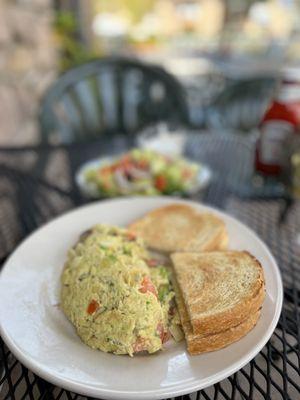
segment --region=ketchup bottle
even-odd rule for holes
[[[277,177],[281,175],[287,163],[290,143],[293,142],[294,135],[299,135],[300,121],[300,69],[294,68],[286,68],[283,72],[281,82],[274,100],[266,112],[260,125],[260,136],[256,144],[255,167],[256,171],[266,176],[272,176]]]

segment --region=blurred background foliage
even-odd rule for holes
[[[159,62],[167,56],[186,57],[212,56],[213,58],[258,57],[258,62],[265,61],[268,56],[281,62],[285,57],[292,61],[300,59],[300,0],[105,0],[61,0],[56,2],[55,32],[61,57],[60,69],[64,70],[92,59],[98,56],[117,54],[149,58]]]
[[[54,24],[54,33],[58,49],[60,54],[59,61],[59,69],[63,71],[92,60],[99,56],[99,52],[95,52],[86,47],[84,43],[80,40],[79,33],[79,24],[74,14],[70,11],[57,11],[55,15]]]

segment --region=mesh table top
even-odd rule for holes
[[[270,248],[278,262],[282,275],[284,287],[284,304],[279,323],[271,339],[259,354],[247,365],[232,376],[213,386],[202,391],[181,397],[183,399],[228,399],[243,400],[276,399],[296,400],[300,398],[300,223],[300,204],[295,202],[290,209],[284,222],[279,223],[282,206],[281,200],[246,199],[239,196],[237,188],[251,181],[253,160],[253,148],[248,140],[237,137],[229,137],[191,134],[187,142],[186,153],[190,158],[209,164],[214,173],[214,178],[208,189],[202,194],[195,196],[196,200],[221,208],[254,229]],[[118,139],[113,142],[99,142],[82,146],[45,147],[14,150],[0,150],[0,260],[1,264],[21,240],[40,225],[67,210],[86,202],[77,191],[74,185],[74,172],[83,161],[99,154],[105,154],[109,151],[116,153],[132,144],[123,139]],[[84,399],[86,398],[54,386],[35,375],[18,362],[0,338],[0,399]]]

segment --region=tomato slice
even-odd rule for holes
[[[128,156],[124,156],[119,162],[120,166],[125,169],[133,166],[133,160]]]
[[[188,179],[192,177],[193,173],[194,172],[190,169],[187,169],[187,168],[183,170],[182,174],[183,178],[184,178]]]
[[[138,160],[140,161],[136,161],[136,164],[135,162],[137,168],[143,169],[147,169],[149,165],[147,161],[145,160]]]
[[[91,315],[92,314],[98,309],[100,305],[99,304],[96,300],[91,300],[91,302],[89,304],[87,309],[87,313]]]
[[[108,175],[112,173],[112,167],[110,166],[105,166],[98,170],[98,173],[100,176],[104,176]]]
[[[148,276],[145,276],[142,281],[141,284],[141,286],[139,290],[142,293],[147,293],[149,292],[153,294],[157,297],[158,297],[158,294],[156,289],[151,280]]]
[[[166,178],[164,176],[160,175],[158,175],[155,180],[155,186],[158,190],[163,191],[166,189],[167,183]]]

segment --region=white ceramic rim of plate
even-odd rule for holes
[[[116,156],[107,157],[97,158],[87,161],[81,165],[75,174],[75,181],[81,192],[85,196],[89,198],[97,199],[101,198],[101,194],[99,194],[97,187],[92,183],[87,182],[84,175],[87,170],[91,168],[98,168],[102,165],[108,163],[117,158]],[[184,157],[185,160],[192,162],[200,167],[195,184],[193,187],[181,193],[183,194],[190,195],[195,194],[206,188],[210,182],[213,174],[211,170],[207,165],[191,160],[188,158]],[[123,196],[119,195],[114,197],[125,197],[129,195],[126,195]]]
[[[266,244],[259,238],[253,230],[235,218],[226,213],[215,208],[192,201],[169,196],[156,196],[151,199],[159,199],[167,204],[171,201],[189,204],[192,206],[198,205],[236,224],[246,230],[249,235],[260,242],[260,244],[272,263],[278,290],[278,294],[273,318],[265,333],[255,347],[244,356],[241,362],[240,358],[229,367],[215,374],[213,378],[209,377],[201,380],[201,385],[199,382],[175,385],[171,388],[142,391],[118,391],[110,389],[98,388],[80,383],[69,379],[58,377],[47,371],[47,367],[31,359],[29,355],[27,358],[6,332],[0,320],[0,333],[5,343],[17,359],[29,369],[42,378],[59,387],[84,395],[96,397],[104,397],[107,399],[144,399],[161,399],[183,395],[192,393],[210,386],[226,378],[241,369],[257,355],[269,340],[277,325],[281,312],[283,300],[283,286],[280,271],[276,261]],[[86,208],[91,207],[96,207],[103,203],[112,202],[119,202],[137,199],[141,200],[146,198],[138,196],[133,197],[127,197],[105,200],[82,206],[66,212],[46,223],[33,232],[17,246],[15,250],[6,261],[1,271],[0,278],[2,274],[14,253],[22,246],[26,244],[34,235],[38,235],[40,231],[50,224],[54,223],[59,219],[73,213],[79,213]]]

